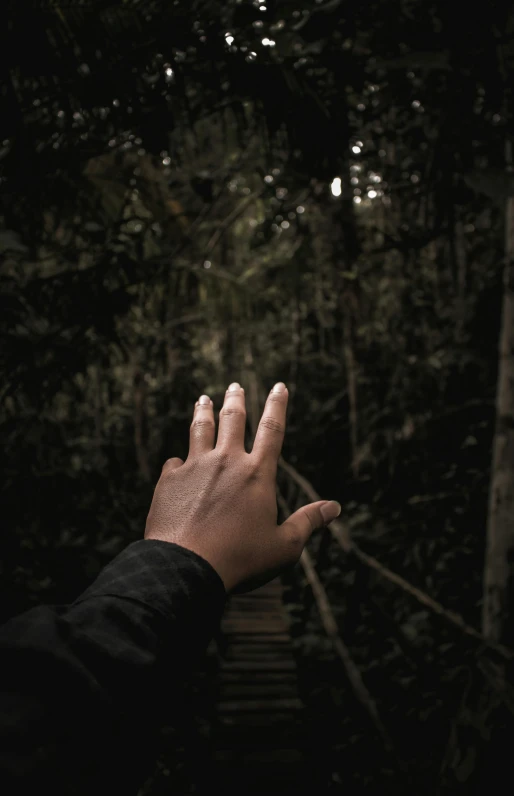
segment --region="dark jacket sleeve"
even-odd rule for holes
[[[5,795],[44,792],[78,796],[135,795],[151,770],[156,730],[169,716],[175,698],[180,698],[181,678],[195,665],[218,627],[227,598],[223,582],[211,565],[198,555],[178,545],[155,540],[140,540],[130,545],[103,570],[93,584],[71,605],[40,606],[10,620],[0,630],[0,792]]]

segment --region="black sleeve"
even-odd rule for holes
[[[154,540],[140,540],[130,545],[103,570],[93,584],[71,605],[40,606],[10,620],[0,630],[0,792],[6,796],[43,792],[69,796],[136,795],[152,766],[155,734],[180,694],[181,678],[195,665],[219,625],[227,597],[223,582],[209,563],[194,553],[175,544]]]

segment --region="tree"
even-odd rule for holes
[[[514,195],[506,197],[505,206],[505,259],[504,266],[502,319],[499,344],[498,383],[496,395],[496,426],[494,440],[487,533],[487,546],[484,577],[483,631],[487,638],[510,645],[514,645]],[[506,165],[508,174],[514,173],[514,166],[512,158],[512,142],[508,141],[506,147]]]

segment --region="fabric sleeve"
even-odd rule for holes
[[[9,621],[0,629],[0,653],[2,676],[0,687],[0,789],[4,795],[46,789],[55,796],[70,795],[137,794],[154,760],[154,740],[161,723],[170,716],[174,701],[180,698],[181,682],[205,650],[220,623],[226,599],[224,584],[212,566],[198,555],[178,545],[157,540],[140,540],[130,545],[103,570],[91,586],[70,605],[39,606]]]

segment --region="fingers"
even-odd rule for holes
[[[268,397],[266,405],[258,427],[251,455],[262,463],[267,465],[272,474],[276,474],[277,466],[283,443],[285,433],[288,392],[284,384],[280,382],[273,387]]]
[[[246,409],[244,389],[236,382],[229,386],[225,396],[224,404],[219,414],[219,424],[217,442],[216,447],[234,450],[244,450],[244,443],[246,420]]]
[[[193,457],[210,451],[214,448],[215,430],[215,426],[213,406],[212,400],[206,395],[202,395],[195,405],[194,413],[190,431],[189,456]]]

